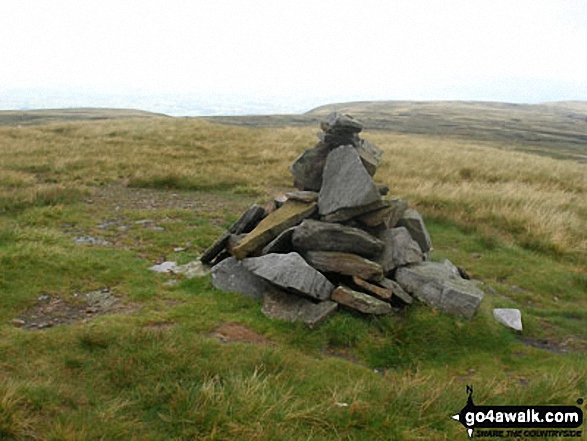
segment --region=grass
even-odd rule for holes
[[[32,440],[287,439],[419,439],[442,440],[465,439],[464,429],[449,418],[466,403],[465,385],[474,384],[476,404],[573,404],[587,393],[587,352],[585,252],[586,185],[583,164],[500,150],[487,143],[373,131],[364,135],[385,151],[384,162],[375,176],[424,214],[435,247],[434,260],[448,258],[480,282],[487,295],[472,321],[444,315],[420,305],[386,318],[366,319],[343,311],[312,331],[299,324],[271,321],[261,313],[259,302],[214,289],[208,276],[166,285],[170,277],[149,271],[148,267],[165,258],[183,263],[195,259],[246,207],[290,186],[289,164],[315,141],[312,130],[297,128],[268,129],[221,126],[194,119],[151,118],[51,124],[0,130],[0,439]],[[37,304],[40,295],[56,295],[75,304],[75,294],[109,287],[125,306],[118,313],[38,332],[15,328],[10,322]],[[209,335],[224,322],[237,322],[269,339],[272,344],[222,343]],[[490,316],[494,307],[520,307],[525,329],[522,336],[503,328]],[[104,238],[111,246],[83,246],[72,240],[81,234]],[[548,351],[522,342],[521,336],[534,343],[547,342]]]

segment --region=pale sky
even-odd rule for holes
[[[350,100],[373,99],[469,99],[520,102],[573,99],[587,100],[587,1],[492,0],[438,1],[256,0],[166,0],[162,1],[0,0],[0,92],[4,89],[46,88],[116,92],[216,94],[271,97],[294,100],[329,99]]]

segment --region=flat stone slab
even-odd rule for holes
[[[377,201],[381,198],[378,190],[371,177],[363,165],[356,149],[352,145],[347,145],[336,148],[329,153],[324,168],[318,202],[319,211],[320,215],[326,215],[344,208],[353,208],[368,205]]]
[[[396,281],[386,278],[378,282],[381,285],[388,289],[392,292],[392,299],[396,298],[400,300],[404,303],[409,305],[413,303],[413,298],[407,293],[405,291]]]
[[[321,123],[321,129],[326,132],[329,131],[346,131],[354,133],[359,133],[363,128],[363,124],[359,121],[354,118],[350,115],[346,114],[342,114],[337,112],[331,112],[327,117],[325,121]]]
[[[517,331],[523,331],[522,318],[521,313],[519,309],[501,308],[497,308],[493,310],[493,315],[496,320],[506,326]]]
[[[252,252],[263,247],[284,231],[296,225],[306,218],[312,215],[316,210],[316,203],[307,203],[291,200],[287,200],[282,206],[267,216],[243,239],[232,249],[232,253],[237,259],[242,259]]]
[[[339,286],[332,292],[332,300],[344,306],[362,313],[367,314],[381,315],[391,312],[391,305],[367,294],[359,292],[343,286]]]
[[[349,208],[343,208],[329,214],[320,217],[321,220],[325,222],[345,222],[350,220],[373,212],[389,206],[388,201],[384,200],[379,200],[364,206]]]
[[[250,232],[261,220],[266,214],[265,210],[261,205],[254,204],[242,214],[240,218],[207,249],[203,254],[199,260],[204,264],[209,264],[224,250],[225,250],[232,235],[237,235]]]
[[[356,276],[366,280],[381,280],[383,277],[383,268],[377,263],[369,260],[355,254],[338,252],[320,251],[310,251],[304,254],[304,256],[307,262],[313,267],[323,272],[329,272],[352,276]]]
[[[219,290],[238,293],[250,298],[261,298],[270,293],[275,293],[281,291],[265,280],[253,274],[244,266],[243,261],[237,259],[233,257],[229,257],[212,268],[212,284]]]
[[[269,318],[293,322],[300,321],[312,328],[316,326],[335,312],[338,306],[336,302],[326,301],[316,303],[293,294],[280,292],[274,292],[265,296],[262,313]]]
[[[384,247],[383,242],[362,230],[355,228],[335,223],[329,223],[306,219],[293,231],[292,242],[295,249],[303,251],[317,250],[320,251],[336,251],[352,253],[367,257],[381,253]]]
[[[297,253],[292,252],[287,254],[270,254],[259,257],[249,258],[244,261],[245,267],[254,274],[281,288],[319,300],[328,300],[334,287],[325,276],[311,266]]]
[[[382,287],[371,283],[356,276],[353,276],[353,282],[358,286],[369,292],[370,295],[373,295],[380,299],[387,301],[391,299],[392,294],[392,290],[388,288]]]
[[[399,268],[395,275],[396,280],[406,291],[425,303],[445,312],[470,318],[474,315],[483,298],[483,292],[472,282],[461,278],[457,268],[446,259],[443,263],[425,262]]]
[[[430,236],[426,228],[420,213],[413,209],[407,209],[397,224],[398,227],[405,227],[409,232],[411,236],[419,245],[423,253],[429,252],[432,248]]]
[[[296,192],[289,192],[284,195],[288,198],[287,199],[310,203],[311,202],[316,202],[318,199],[319,193],[314,191],[298,191]]]

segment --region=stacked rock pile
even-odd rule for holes
[[[396,198],[386,198],[388,187],[374,183],[373,178],[383,153],[370,142],[359,137],[363,125],[350,116],[333,113],[321,125],[320,140],[314,148],[305,151],[290,168],[297,190],[275,198],[265,206],[253,205],[200,257],[203,263],[212,265],[212,282],[216,288],[264,299],[263,312],[271,318],[303,321],[312,327],[342,306],[363,314],[382,315],[412,303],[412,296],[445,312],[472,317],[484,295],[471,281],[462,278],[458,268],[448,261],[437,263],[430,261],[431,240],[421,216],[404,201]]]

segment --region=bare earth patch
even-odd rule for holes
[[[218,327],[208,336],[216,338],[224,343],[237,342],[241,342],[257,344],[270,344],[271,342],[263,336],[241,324],[233,322],[225,322]]]
[[[54,326],[79,322],[84,323],[98,316],[111,313],[132,312],[139,309],[139,306],[134,304],[122,304],[119,298],[115,296],[108,288],[90,292],[84,294],[74,295],[74,301],[67,301],[58,296],[42,295],[38,298],[37,304],[31,309],[12,321],[15,326],[31,330],[37,330],[49,328]]]

